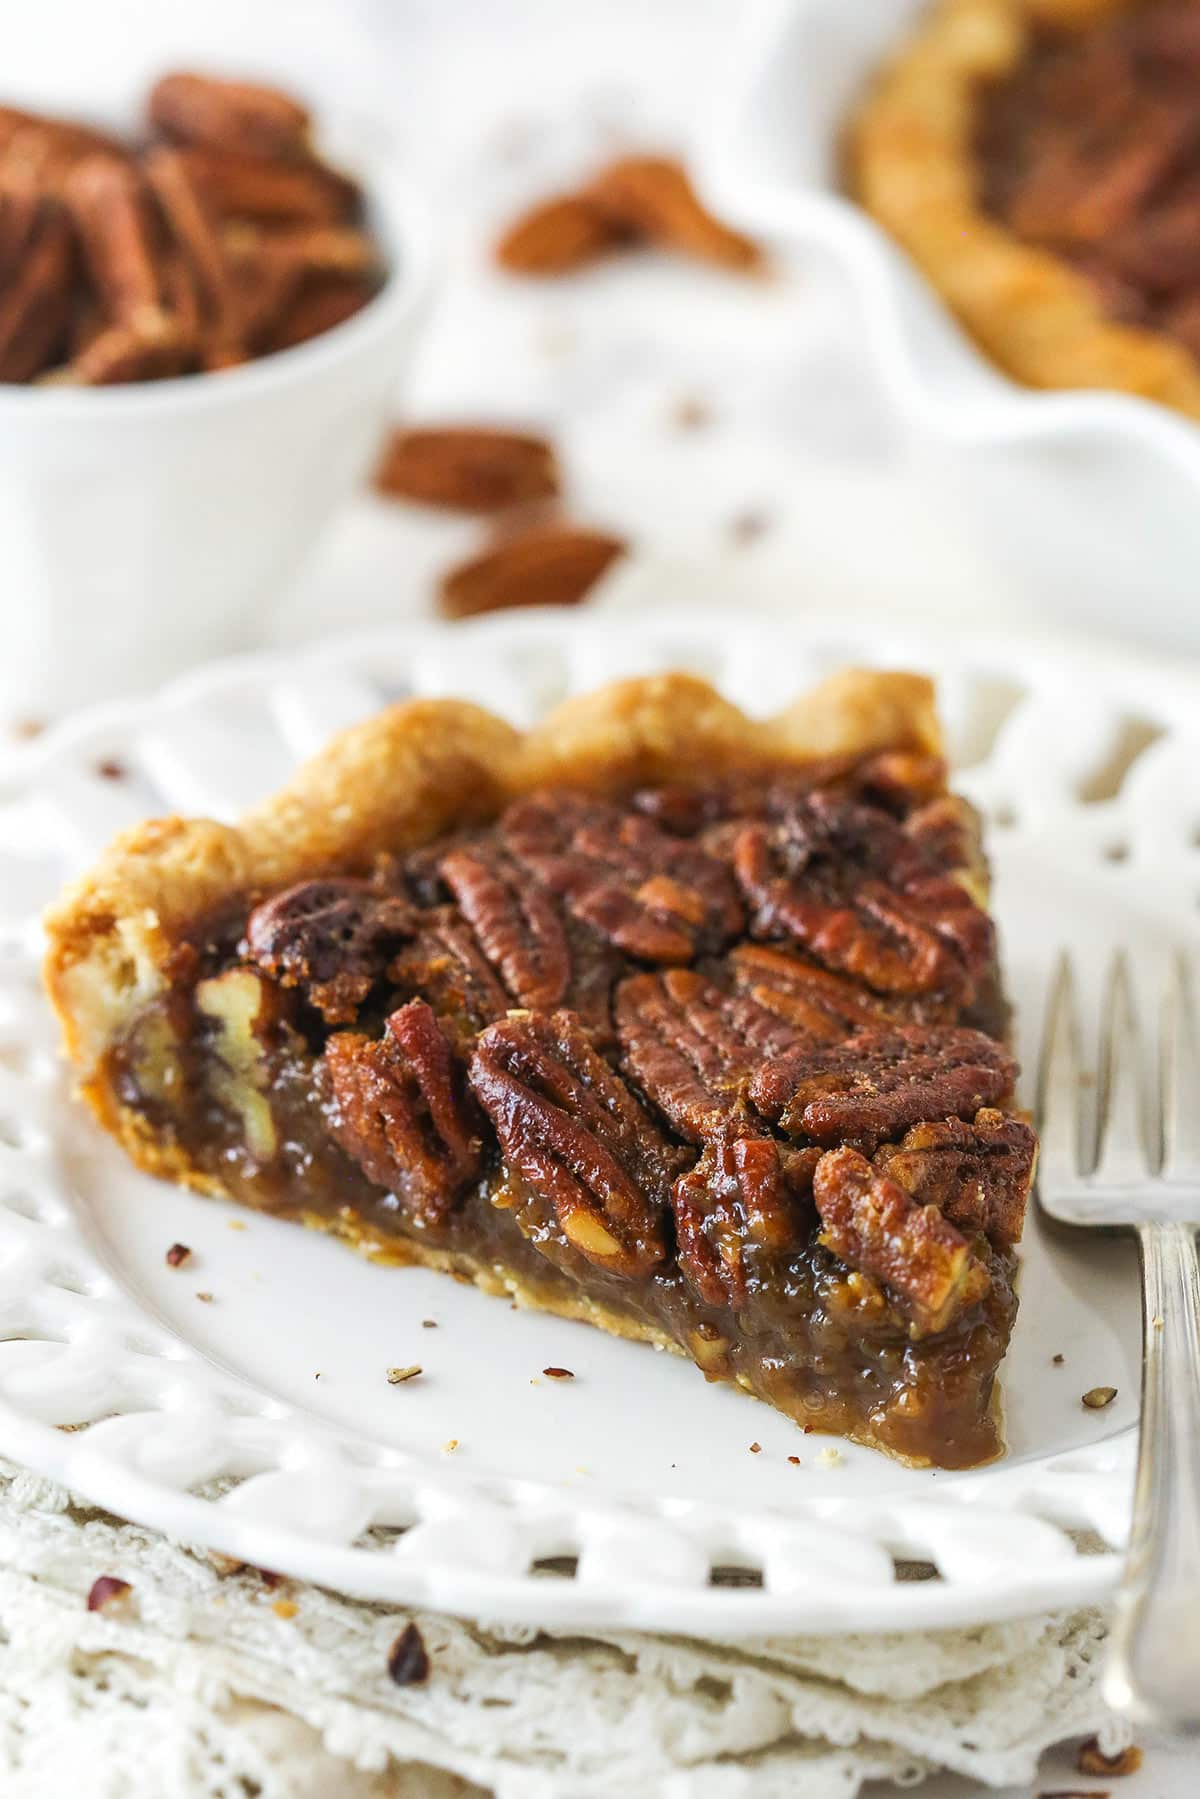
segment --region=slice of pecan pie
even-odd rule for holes
[[[333,1232],[377,1258],[442,1268],[527,1304],[673,1349],[813,1428],[838,1432],[916,1462],[969,1466],[998,1452],[992,1385],[1013,1324],[1015,1258],[1035,1148],[1012,1104],[1014,1077],[973,814],[946,789],[928,683],[914,676],[849,672],[828,682],[776,718],[754,724],[703,683],[682,675],[628,682],[564,705],[528,736],[461,702],[411,702],[348,732],[238,828],[171,818],[127,834],[49,916],[48,984],[92,1110],[143,1168]]]
[[[1193,0],[935,0],[877,79],[849,123],[848,172],[853,192],[918,262],[992,358],[1019,379],[1036,387],[1109,387],[1141,394],[1200,418],[1200,11]]]

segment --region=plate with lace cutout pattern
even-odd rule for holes
[[[289,1225],[176,1190],[137,1174],[73,1103],[37,979],[38,909],[124,825],[167,810],[234,818],[340,727],[405,694],[457,693],[527,724],[558,699],[620,675],[682,666],[759,715],[846,662],[923,668],[936,677],[959,786],[984,813],[1009,987],[1027,1060],[1048,968],[1066,939],[1090,976],[1117,939],[1129,943],[1147,996],[1172,949],[1200,940],[1200,811],[1194,683],[1157,666],[1006,640],[945,639],[667,609],[647,619],[533,613],[456,628],[419,627],[213,666],[154,697],[77,719],[0,768],[0,1449],[118,1512],[190,1541],[356,1594],[556,1627],[600,1625],[720,1635],[926,1627],[1074,1606],[1110,1588],[1127,1522],[1139,1356],[1136,1286],[1126,1245],[1054,1239],[1031,1218],[1024,1251],[1021,1311],[1003,1373],[1008,1454],[967,1475],[903,1468],[855,1446],[808,1434],[737,1392],[707,1385],[684,1363],[569,1322],[522,1311],[426,1271],[379,1268]],[[1100,1384],[1118,1388],[1105,1411],[1083,1408],[1081,1393]],[[415,1365],[421,1377],[389,1385],[387,1368]],[[172,1268],[165,1251],[178,1241],[192,1253]]]

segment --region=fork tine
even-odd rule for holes
[[[1042,1041],[1038,1083],[1039,1145],[1038,1171],[1039,1188],[1047,1194],[1079,1178],[1080,1109],[1080,1051],[1074,975],[1069,955],[1065,952],[1059,957],[1049,998]]]
[[[1122,950],[1112,960],[1107,981],[1101,1023],[1100,1068],[1097,1107],[1099,1148],[1094,1174],[1095,1183],[1112,1187],[1145,1182],[1149,1169],[1143,1120],[1138,1031],[1132,1000],[1128,959]]]
[[[1190,959],[1181,950],[1172,962],[1164,1010],[1160,1065],[1160,1089],[1162,1097],[1163,1177],[1176,1182],[1200,1183],[1200,1052]]]

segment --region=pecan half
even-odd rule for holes
[[[221,218],[318,224],[343,222],[357,215],[361,199],[356,183],[325,165],[314,161],[288,162],[246,155],[234,150],[196,144],[178,149],[188,179],[208,207]]]
[[[965,1233],[984,1232],[999,1249],[1011,1249],[1021,1236],[1036,1150],[1035,1133],[1022,1121],[986,1107],[970,1121],[954,1118],[914,1125],[899,1144],[882,1146],[874,1158],[875,1164],[901,1185],[921,1204],[932,1204]]]
[[[673,969],[660,973],[637,975],[621,983],[613,1005],[623,1065],[677,1132],[693,1141],[704,1141],[719,1132],[748,1130],[745,1095],[752,1070],[765,1058],[778,1055],[795,1041],[790,1027],[744,995],[725,993],[693,970]]]
[[[459,511],[487,513],[557,496],[561,484],[553,446],[543,437],[485,427],[455,427],[396,430],[390,436],[374,477],[375,488],[386,496]]]
[[[967,1003],[991,961],[994,941],[990,920],[965,891],[888,813],[819,791],[797,800],[776,824],[750,824],[737,833],[733,860],[741,886],[755,909],[752,927],[756,936],[793,938],[821,961],[884,993],[948,995]]]
[[[491,964],[497,969],[509,993],[524,1006],[551,1009],[564,1000],[572,967],[564,928],[554,898],[511,859],[491,845],[453,848],[440,862],[440,871]]]
[[[416,931],[416,915],[406,899],[377,892],[366,880],[345,877],[303,882],[257,905],[247,920],[244,953],[285,987],[297,987],[329,1023],[350,1023],[398,947]]]
[[[358,277],[327,276],[307,281],[261,338],[258,347],[261,353],[269,354],[295,347],[346,322],[370,302],[377,290],[377,280]]]
[[[567,904],[569,911],[630,955],[649,962],[682,963],[703,952],[718,949],[741,928],[742,912],[728,869],[698,846],[669,837],[648,819],[597,799],[565,791],[544,793],[514,803],[500,821],[500,833],[514,855]]]
[[[306,108],[286,93],[270,87],[179,71],[162,77],[152,86],[147,103],[148,122],[158,131],[181,143],[202,144],[255,156],[284,159],[307,155],[310,117]]]
[[[814,1199],[823,1226],[820,1242],[849,1265],[883,1284],[908,1319],[911,1336],[920,1337],[942,1331],[989,1290],[990,1280],[985,1267],[973,1256],[965,1239],[934,1205],[917,1205],[901,1185],[876,1169],[855,1149],[844,1147],[821,1156],[813,1178]]]
[[[851,982],[784,950],[745,942],[728,953],[725,964],[737,988],[762,1007],[808,1037],[835,1041],[862,1029],[877,1028],[888,1021],[884,1003]]]
[[[681,163],[668,157],[642,155],[622,158],[601,169],[585,192],[617,229],[649,240],[654,244],[735,270],[750,271],[760,267],[764,258],[757,243],[721,222],[704,206]]]
[[[333,1136],[373,1183],[394,1194],[417,1223],[432,1229],[444,1220],[465,1188],[479,1176],[482,1164],[481,1123],[470,1095],[464,1091],[449,1044],[429,1006],[416,999],[389,1016],[384,1035],[376,1041],[352,1032],[335,1033],[327,1042],[323,1059],[330,1087],[329,1124]]]
[[[566,1240],[590,1262],[621,1275],[644,1275],[660,1264],[666,1253],[662,1210],[680,1160],[629,1091],[597,1053],[570,1013],[513,1015],[482,1033],[470,1067],[471,1086],[498,1133],[507,1168],[550,1207]]]
[[[979,1032],[961,1028],[908,1026],[860,1032],[843,1043],[798,1047],[763,1065],[752,1080],[750,1092],[755,1107],[790,1134],[825,1142],[850,1139],[864,1144],[888,1139],[914,1124],[956,1116],[971,1119],[981,1107],[995,1104],[1011,1090],[1018,1069],[1004,1048]]]
[[[388,977],[399,990],[425,998],[455,1038],[470,1039],[481,1027],[509,1011],[510,1000],[480,949],[469,925],[451,908],[445,906],[423,916],[412,942],[389,964]]]
[[[513,221],[495,244],[494,255],[498,264],[512,273],[537,277],[557,276],[587,266],[630,240],[630,232],[618,223],[587,194],[564,194],[536,204]]]
[[[190,172],[184,151],[160,146],[144,158],[145,175],[169,224],[199,292],[211,335],[210,342],[224,353],[241,351],[244,337],[244,323],[238,297],[223,250],[216,219]]]
[[[752,1280],[746,1252],[758,1249],[781,1252],[798,1245],[802,1198],[810,1193],[813,1159],[762,1136],[743,1136],[732,1140],[709,1143],[696,1166],[677,1180],[672,1193],[679,1263],[687,1280],[705,1304],[744,1307],[750,1298]]]
[[[456,618],[523,606],[578,604],[627,546],[623,540],[609,534],[566,524],[541,524],[501,537],[493,546],[450,569],[440,580],[437,605],[445,617]]]
[[[74,261],[70,230],[62,213],[47,207],[41,209],[31,242],[19,258],[11,276],[0,292],[0,381],[13,382],[30,380],[53,362],[67,333],[71,306],[71,279]]]
[[[137,169],[126,159],[101,155],[85,157],[67,176],[62,196],[79,238],[85,260],[106,317],[114,323],[136,328],[146,317],[159,315],[162,300],[159,270],[145,185]]]

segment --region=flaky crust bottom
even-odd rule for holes
[[[1080,31],[1137,4],[1139,0],[935,0],[928,13],[876,78],[849,122],[846,144],[850,191],[914,259],[990,357],[1017,380],[1036,388],[1113,388],[1160,402],[1200,419],[1200,362],[1181,344],[1161,333],[1116,323],[1106,315],[1088,282],[1057,257],[1022,241],[982,209],[974,142],[978,89],[1011,74],[1023,58],[1035,25]]]

